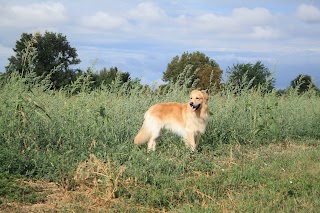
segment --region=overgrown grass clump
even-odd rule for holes
[[[92,189],[91,193],[73,200],[75,204],[60,206],[61,210],[93,210],[89,203],[93,198],[102,197],[108,198],[108,205],[101,201],[97,208],[101,210],[105,208],[136,212],[161,211],[191,212],[212,211],[300,211],[315,212],[320,206],[319,192],[320,158],[319,142],[320,136],[320,97],[310,92],[300,95],[294,90],[283,96],[278,96],[276,92],[264,93],[260,89],[238,92],[227,90],[210,95],[209,105],[211,114],[206,133],[202,136],[198,151],[190,154],[179,137],[168,133],[161,138],[154,153],[146,154],[146,146],[137,147],[133,143],[133,138],[140,128],[143,120],[143,114],[152,104],[169,101],[186,102],[190,90],[182,86],[172,85],[165,94],[149,93],[140,87],[127,87],[116,82],[109,87],[87,92],[85,88],[77,88],[78,94],[72,95],[65,91],[56,91],[48,90],[45,82],[32,83],[25,77],[14,76],[1,87],[0,100],[0,172],[3,178],[17,176],[32,180],[52,181],[57,183],[66,190],[77,190],[81,186]]]

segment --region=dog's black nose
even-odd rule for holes
[[[190,102],[190,106],[193,107],[194,103],[192,102]]]

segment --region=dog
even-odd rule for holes
[[[184,140],[186,145],[191,151],[195,151],[198,145],[201,136],[205,131],[209,115],[208,102],[209,96],[205,91],[193,90],[190,94],[190,98],[189,102],[184,104],[175,102],[161,103],[151,106],[144,115],[144,121],[140,130],[134,140],[134,144],[145,144],[148,140],[147,147],[148,151],[155,151],[156,145],[156,140],[160,135],[163,129],[169,130],[181,136]]]

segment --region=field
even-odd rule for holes
[[[85,84],[75,96],[63,91],[48,91],[45,84],[27,84],[24,78],[14,77],[1,87],[0,104],[0,211],[7,212],[196,212],[317,212],[320,208],[320,97],[311,92],[299,95],[293,90],[286,95],[278,96],[276,92],[264,94],[260,91],[235,92],[228,90],[211,94],[209,103],[211,114],[207,130],[201,139],[198,151],[193,153],[187,150],[180,138],[168,132],[160,140],[154,153],[146,153],[146,146],[134,146],[133,139],[142,124],[144,113],[151,104],[167,101],[187,102],[189,89],[173,85],[167,94],[147,93],[143,88],[137,87],[130,89],[114,84],[110,87],[92,91],[86,91]]]

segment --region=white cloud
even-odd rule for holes
[[[249,37],[255,39],[274,39],[279,37],[281,33],[269,26],[257,26],[253,28],[253,32],[249,34]]]
[[[156,5],[150,2],[145,2],[138,4],[137,7],[131,10],[128,15],[129,18],[135,20],[139,20],[144,22],[148,22],[161,21],[166,18],[167,18],[165,11]]]
[[[320,9],[311,5],[310,5],[303,4],[299,6],[297,12],[297,16],[302,20],[306,22],[320,22]]]
[[[124,11],[120,14],[114,14],[110,12],[98,12],[93,15],[84,17],[81,21],[82,28],[82,32],[90,30],[113,30],[108,32],[119,37],[129,39],[145,38],[170,43],[189,43],[188,46],[197,44],[189,41],[193,41],[196,35],[199,40],[199,36],[208,37],[208,33],[213,33],[210,39],[223,37],[244,39],[242,38],[262,38],[266,39],[274,38],[278,36],[277,30],[268,26],[274,21],[274,17],[266,8],[254,8],[252,9],[243,7],[234,9],[228,14],[209,13],[191,14],[184,13],[176,16],[167,14],[165,10],[153,3],[148,2],[146,3],[141,3],[126,12]]]
[[[237,22],[237,23],[245,25],[259,25],[269,23],[273,18],[272,14],[265,8],[257,8],[251,9],[243,7],[241,8],[235,8],[233,11],[232,16],[231,18]]]
[[[105,30],[112,29],[120,29],[126,27],[127,23],[127,20],[119,16],[117,16],[111,15],[105,12],[97,12],[96,14],[91,16],[87,16],[82,19],[82,24],[86,27]]]
[[[81,22],[82,26],[96,30],[115,30],[111,33],[126,32],[130,32],[135,34],[145,35],[153,32],[151,29],[157,29],[159,24],[164,23],[167,18],[168,18],[164,10],[152,3],[148,2],[144,2],[137,5],[133,8],[126,11],[121,12],[121,14],[116,13],[112,13],[112,11],[108,11],[98,12],[93,15],[82,18]]]
[[[178,25],[177,27],[184,27],[187,31],[196,33],[198,35],[199,31],[205,33],[210,32],[214,33],[214,36],[218,36],[220,35],[228,37],[240,37],[247,36],[247,34],[251,33],[252,29],[261,26],[269,25],[273,21],[274,17],[267,9],[263,8],[256,8],[252,9],[241,7],[243,8],[236,8],[232,10],[231,14],[226,14],[222,15],[214,13],[207,13],[196,16],[189,16],[181,15],[175,20]]]
[[[173,16],[168,16],[164,10],[156,4],[147,2],[149,3],[140,3],[129,9],[124,10],[120,13],[114,13],[114,11],[102,12],[96,14],[92,16],[88,16],[81,21],[81,25],[78,32],[92,33],[96,32],[110,35],[126,42],[129,41],[139,42],[152,41],[153,44],[155,41],[170,42],[176,40],[171,38],[172,34],[176,33],[180,34],[179,30],[180,26],[175,25]],[[105,37],[104,41],[110,40],[110,37]]]
[[[4,5],[0,10],[0,20],[1,18],[0,27],[20,28],[18,27],[32,27],[37,26],[39,27],[56,25],[57,24],[63,22],[67,20],[66,11],[65,7],[60,3],[46,2],[48,3],[37,3],[25,5]]]

